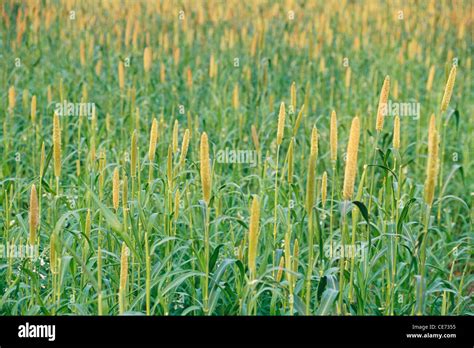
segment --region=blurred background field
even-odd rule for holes
[[[135,313],[154,315],[328,315],[472,315],[472,136],[473,130],[472,49],[472,1],[22,1],[4,0],[0,5],[0,122],[0,246],[0,313],[13,315],[116,314]],[[361,123],[353,204],[342,198],[349,130],[356,115]],[[428,205],[425,198],[430,117],[433,113],[440,142],[434,201]],[[413,105],[420,113],[385,114],[383,129],[376,131],[379,98],[386,75],[390,82],[388,100],[395,105]],[[249,226],[252,197],[259,197],[259,222],[255,272],[249,269]],[[208,134],[212,180],[210,201],[203,198],[201,133]],[[37,246],[39,258],[7,257],[9,247]],[[337,116],[337,161],[331,159],[330,118],[333,110]],[[314,176],[309,168],[312,128],[317,127],[318,147]],[[449,104],[443,111],[442,102],[452,67],[455,79]],[[225,149],[255,157],[257,162],[220,157]],[[364,252],[344,258],[337,251],[342,244]],[[286,107],[281,144],[277,134],[282,102]],[[395,116],[400,116],[399,147],[393,144]],[[53,114],[59,120],[54,151]],[[306,204],[311,193],[315,202],[308,211]],[[182,145],[188,131],[189,148]]]

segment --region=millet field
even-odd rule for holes
[[[0,315],[404,315],[473,315],[472,200],[474,192],[473,167],[472,1],[395,1],[325,0],[250,1],[2,0],[0,6]]]

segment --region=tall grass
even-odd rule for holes
[[[471,280],[472,182],[470,83],[472,59],[469,55],[470,12],[468,2],[409,2],[410,14],[399,20],[397,4],[320,1],[248,4],[236,2],[128,2],[124,5],[87,0],[75,3],[76,20],[68,19],[70,2],[35,3],[12,0],[0,5],[0,38],[4,47],[0,74],[3,96],[0,108],[0,248],[27,245],[37,247],[39,258],[0,255],[0,313],[16,315],[127,315],[447,315],[472,314]],[[420,115],[409,114],[402,106],[408,102],[420,106]]]

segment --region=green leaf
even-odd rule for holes
[[[328,277],[324,276],[323,277],[322,276],[318,285],[317,294],[317,298],[319,302],[321,299],[321,297],[326,287],[327,283],[327,278]]]
[[[242,281],[245,277],[245,268],[242,262],[240,261],[242,260],[236,260],[235,264],[236,264],[240,272],[240,280]]]
[[[401,232],[404,221],[405,220],[409,210],[410,205],[417,200],[415,198],[411,198],[404,206],[397,222],[397,226],[396,231],[398,235]]]
[[[158,214],[157,213],[153,213],[148,219],[147,223],[146,228],[147,231],[151,231],[153,227],[156,223],[158,216]]]
[[[331,310],[338,295],[339,291],[329,288],[327,289],[326,289],[322,295],[322,297],[320,305],[317,310],[316,314],[319,315],[327,315]]]
[[[424,286],[422,277],[419,275],[415,275],[416,285],[416,309],[415,314],[423,314],[424,301],[424,297],[425,291],[424,293],[423,288]]]
[[[165,296],[170,290],[175,289],[180,285],[187,279],[191,277],[198,276],[207,276],[202,272],[193,271],[191,272],[187,272],[183,274],[175,279],[165,287],[161,294],[163,296]]]
[[[398,178],[396,174],[389,168],[387,166],[377,165],[368,165],[368,167],[372,166],[375,167],[379,167],[387,171],[393,175],[397,181],[398,183]]]
[[[97,196],[93,191],[88,188],[92,198],[99,208],[104,216],[107,222],[111,228],[118,232],[122,232],[122,225],[114,213],[110,209],[100,202],[99,198]]]
[[[102,204],[96,194],[91,190],[87,187],[94,201],[98,206],[100,210],[105,218],[108,224],[119,236],[126,244],[133,253],[138,256],[139,254],[137,250],[127,234],[123,230],[123,226],[118,219],[114,213],[109,208]]]
[[[52,233],[56,233],[59,236],[63,228],[63,226],[66,222],[68,217],[76,212],[74,211],[71,211],[64,213],[58,220],[56,223]]]
[[[359,201],[352,201],[353,204],[357,206],[362,215],[368,224],[370,225],[369,220],[368,210],[364,203],[363,203]]]
[[[386,165],[386,156],[382,149],[379,148],[378,147],[377,152],[379,155],[384,165]]]
[[[243,220],[236,218],[235,221],[241,225],[242,226],[243,226],[245,230],[248,230],[249,226],[248,228],[248,224],[246,224]]]
[[[453,165],[451,170],[447,177],[441,190],[441,192],[440,196],[443,196],[449,182],[450,182],[457,170],[460,170],[463,182],[464,182],[464,175],[462,167],[462,165]]]
[[[219,255],[220,249],[225,245],[223,244],[219,244],[213,251],[209,261],[209,272],[213,273],[212,272],[212,271],[217,261]]]
[[[53,146],[51,146],[49,151],[46,157],[44,165],[43,180],[48,170],[49,166],[49,164],[51,160],[53,153]],[[46,184],[49,190],[49,186],[47,182]],[[43,182],[45,182],[44,180]]]
[[[458,109],[457,108],[455,109],[450,109],[446,116],[446,120],[444,126],[447,126],[453,115],[455,117],[456,125],[456,129],[460,128],[459,127],[459,122],[460,114]]]
[[[186,309],[185,308],[181,314],[183,316],[185,316],[194,311],[200,311],[201,309],[202,308],[196,305],[188,307]]]
[[[386,166],[387,164],[387,162],[389,157],[392,152],[392,149],[390,148],[388,148],[384,158],[384,162]]]
[[[294,307],[298,313],[299,313],[302,315],[304,314],[306,310],[305,309],[305,305],[301,298],[299,296],[295,295],[294,294],[293,300],[294,298]]]

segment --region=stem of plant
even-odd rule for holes
[[[310,315],[311,288],[311,282],[313,263],[313,228],[312,207],[308,215],[308,263],[305,284],[306,282],[305,293],[305,298],[306,308],[305,306],[306,315]]]
[[[150,313],[150,298],[151,276],[151,262],[149,249],[148,232],[145,232],[145,242],[146,272],[146,313],[149,317]]]
[[[423,301],[423,294],[425,286],[424,281],[425,283],[426,265],[426,249],[428,233],[428,226],[430,217],[431,207],[432,206],[428,205],[426,207],[425,223],[424,225],[423,238],[420,250],[420,263],[421,285],[421,298]],[[423,315],[423,311],[424,303],[422,303],[418,309],[417,315]]]
[[[344,314],[343,302],[344,288],[344,281],[345,259],[345,243],[347,240],[347,236],[348,230],[346,214],[347,205],[349,204],[349,201],[342,202],[343,206],[342,211],[342,220],[341,227],[342,225],[341,234],[341,246],[340,265],[339,288],[338,314]]]
[[[368,212],[370,216],[371,211],[371,207],[373,191],[374,187],[375,179],[374,181],[375,172],[375,168],[376,167],[372,166],[369,195],[368,200]],[[372,164],[376,164],[374,163],[376,156],[377,148],[380,135],[380,134],[379,130],[378,132],[377,130],[376,137],[374,144],[374,148],[372,156]],[[369,226],[367,226],[368,230]]]
[[[329,219],[330,217],[329,226],[330,224],[329,230],[330,235],[329,237],[329,241],[330,253],[332,256],[333,250],[333,227],[334,229],[333,223],[334,219],[333,217],[333,213],[334,197],[336,184],[337,180],[336,169],[336,163],[334,162],[332,166],[333,177],[331,191],[331,199],[330,208]]]
[[[277,226],[277,217],[278,195],[278,179],[279,159],[280,145],[278,145],[277,148],[276,166],[275,179],[274,201],[274,218],[273,239],[273,267],[277,266],[276,265],[276,253],[275,248],[276,248]],[[272,272],[275,273],[275,271]],[[275,276],[274,273],[273,276]]]
[[[209,257],[210,247],[209,243],[210,243],[209,233],[210,209],[206,201],[206,206],[205,229],[204,240],[205,246],[204,244],[205,250],[205,272],[204,283],[203,294],[204,314],[207,315],[209,314],[208,299],[209,273]]]
[[[438,226],[440,226],[441,222],[442,201],[441,196],[443,193],[442,187],[443,185],[443,168],[445,152],[446,142],[446,122],[441,122],[441,125],[443,129],[442,133],[441,146],[441,155],[439,161],[439,190],[438,209],[437,216]]]

